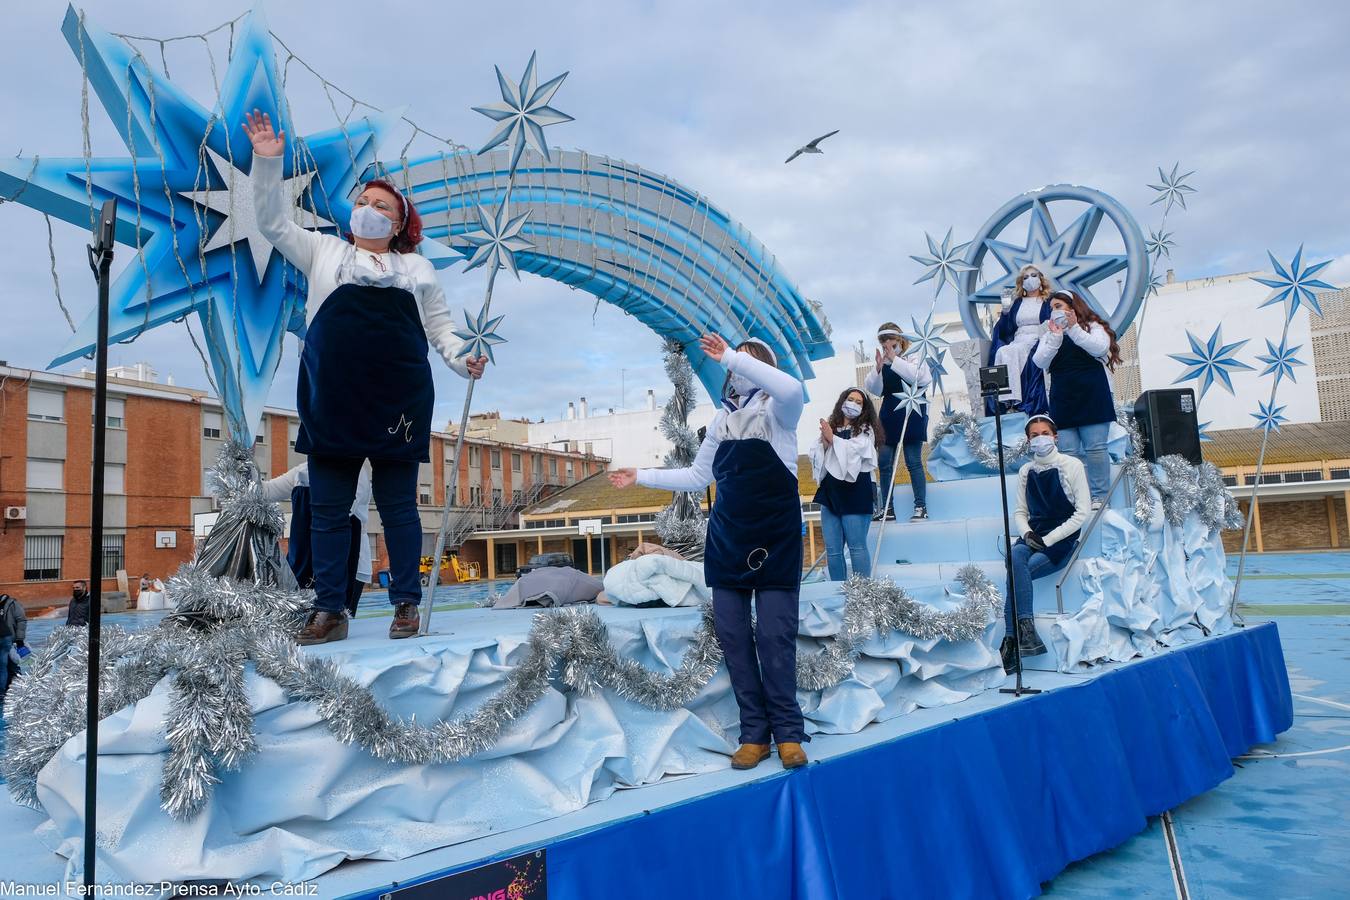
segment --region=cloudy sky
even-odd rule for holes
[[[553,103],[577,121],[548,129],[552,143],[624,158],[670,176],[710,197],[767,244],[804,294],[822,303],[842,344],[868,335],[878,322],[925,312],[933,294],[909,254],[923,251],[925,231],[969,238],[996,208],[1021,191],[1060,181],[1091,185],[1123,201],[1147,232],[1160,217],[1149,187],[1160,165],[1195,171],[1189,211],[1173,213],[1174,266],[1180,279],[1262,268],[1267,248],[1286,258],[1303,242],[1314,259],[1350,253],[1350,119],[1344,113],[1350,63],[1344,49],[1350,6],[1339,2],[958,2],[930,3],[676,2],[461,3],[275,0],[262,5],[272,29],[300,57],[347,92],[382,107],[402,106],[425,129],[477,147],[492,124],[469,107],[498,99],[493,64],[516,78],[533,48],[544,76],[571,71]],[[504,344],[475,405],[513,415],[557,417],[571,399],[586,395],[594,409],[638,405],[648,386],[663,394],[657,338],[635,321],[555,282],[498,280],[496,310],[507,313]],[[75,157],[81,149],[79,64],[60,34],[64,3],[35,0],[7,9],[8,48],[0,57],[0,153]],[[0,360],[40,369],[60,350],[70,330],[54,299],[43,218],[16,204],[1,205]],[[96,0],[84,6],[90,21],[111,32],[162,37],[202,32],[245,10],[246,4]],[[206,377],[181,325],[174,324],[113,350],[114,363],[147,361],[182,384],[206,387]],[[79,229],[56,222],[57,276],[77,322],[94,299]],[[214,100],[205,44],[186,40],[165,50],[172,78],[206,106]],[[329,129],[334,116],[318,82],[293,69],[289,87],[299,133]],[[95,98],[90,100],[93,155],[120,156],[126,151]],[[483,275],[442,273],[452,305],[478,308]],[[293,408],[297,351],[290,337],[271,402]],[[457,416],[463,383],[443,370],[438,379],[438,417]],[[838,128],[822,156],[782,161],[800,142]],[[1350,256],[1331,270],[1339,284],[1350,280]],[[223,66],[224,31],[210,45]],[[157,45],[139,45],[157,61]]]

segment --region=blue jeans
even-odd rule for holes
[[[739,710],[741,743],[768,744],[771,738],[778,743],[808,741],[796,692],[796,641],[798,630],[798,590],[762,589],[756,591],[713,587],[712,592],[715,631],[722,650]],[[756,616],[752,627],[750,611],[753,593]]]
[[[1100,423],[1072,428],[1062,428],[1058,434],[1058,446],[1061,451],[1076,457],[1084,464],[1092,500],[1106,500],[1110,486],[1111,476],[1110,462],[1107,447],[1110,423]]]
[[[350,587],[350,557],[358,551],[354,545],[350,511],[356,495],[361,459],[311,456],[309,462],[312,516],[311,541],[317,609],[337,613],[347,605]],[[421,603],[420,566],[422,543],[422,526],[416,503],[419,462],[372,460],[372,491],[380,515],[389,556],[391,580],[389,598],[391,604]]]
[[[903,459],[909,475],[916,507],[926,507],[926,479],[922,459],[923,443],[903,444]],[[876,509],[880,511],[885,509],[886,499],[893,476],[896,451],[896,447],[887,445],[881,448],[878,455],[879,493]]]
[[[1034,580],[1061,569],[1071,555],[1071,551],[1060,555],[1060,561],[1056,562],[1044,553],[1035,551],[1019,538],[1012,548],[1012,582],[1005,597],[1005,634],[1014,635],[1012,602],[1014,591],[1016,596],[1018,619],[1034,619]]]
[[[4,693],[8,686],[8,676],[9,654],[13,644],[13,636],[0,638],[0,694]]]
[[[843,581],[847,576],[843,549],[847,545],[852,562],[854,575],[869,576],[871,571],[870,556],[867,547],[867,539],[870,517],[865,514],[851,514],[840,516],[823,506],[820,510],[822,535],[824,539],[830,581]]]

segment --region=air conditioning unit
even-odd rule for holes
[[[26,506],[6,506],[4,513],[4,519],[7,521],[22,521],[26,520],[27,514],[27,510]]]

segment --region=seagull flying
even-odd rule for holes
[[[785,164],[791,162],[799,156],[805,153],[810,154],[819,154],[824,152],[818,146],[820,142],[838,133],[837,129],[826,134],[816,138],[804,146],[795,151],[785,160]]]

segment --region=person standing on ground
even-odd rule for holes
[[[83,580],[78,580],[73,583],[72,598],[68,606],[66,626],[75,627],[88,626],[90,619],[90,609],[91,599],[87,586],[87,582]]]
[[[20,603],[10,595],[0,593],[0,698],[8,689],[10,673],[10,647],[25,647],[27,623],[26,615]]]

